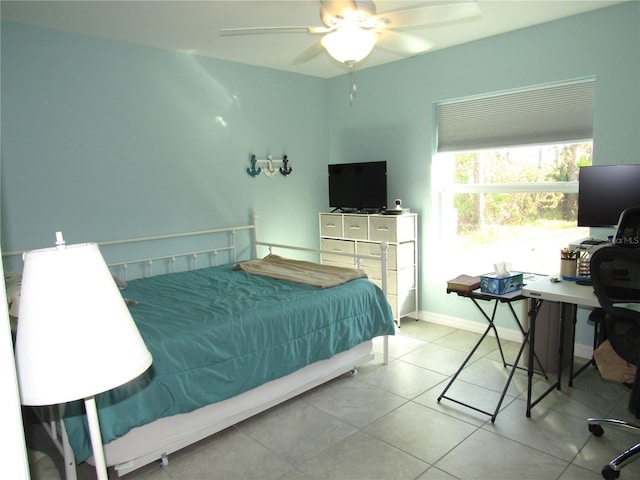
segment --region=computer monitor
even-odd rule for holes
[[[579,173],[578,216],[578,226],[589,227],[609,227],[617,225],[620,215],[627,208],[640,205],[640,164],[624,165],[592,166],[581,167]]]

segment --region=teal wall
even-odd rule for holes
[[[326,80],[277,71],[10,23],[2,23],[2,244],[5,251],[50,246],[58,229],[63,231],[68,242],[99,241],[249,223],[251,212],[257,213],[263,238],[275,241],[288,239],[301,246],[318,243],[318,212],[326,203],[326,166],[328,162]],[[287,153],[293,172],[290,176],[250,177],[246,172],[252,152],[262,159],[271,153],[276,159]]]
[[[330,79],[328,123],[331,161],[381,159],[388,160],[389,198],[402,198],[404,204],[421,215],[420,300],[421,310],[483,321],[470,302],[446,294],[443,279],[429,279],[429,265],[433,258],[443,253],[438,247],[436,226],[430,223],[431,190],[429,181],[431,158],[435,150],[435,105],[442,101],[593,76],[597,80],[594,121],[594,163],[605,164],[640,162],[640,2],[632,2],[459,46],[357,72],[358,95],[352,108],[346,99],[347,81],[344,77]],[[501,318],[503,326],[512,326],[511,321]]]
[[[331,162],[379,160],[389,161],[389,199],[399,198],[421,216],[420,310],[481,320],[464,300],[445,295],[443,283],[429,278],[429,262],[438,252],[435,226],[430,224],[430,165],[435,146],[435,104],[440,101],[592,76],[597,80],[594,141],[594,164],[640,162],[640,2],[633,2],[355,72],[359,92],[352,107],[349,103],[347,75],[326,80],[9,23],[2,23],[2,124],[1,207],[2,243],[4,251],[51,245],[54,231],[63,229],[68,242],[97,241],[244,223],[252,212],[258,213],[261,238],[307,245],[318,245],[318,211],[327,210],[326,165]],[[260,156],[289,154],[294,172],[290,177],[249,177],[245,171],[251,152]]]

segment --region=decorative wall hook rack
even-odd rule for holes
[[[257,159],[255,155],[252,154],[250,160],[251,166],[246,169],[248,174],[253,177],[258,176],[263,170],[266,175],[270,177],[279,171],[283,176],[287,176],[292,173],[292,169],[289,165],[289,161],[287,155],[283,155],[282,160],[274,160],[271,155],[268,155],[266,159]],[[274,164],[282,164],[279,169],[274,168]],[[263,167],[260,166],[262,163]]]

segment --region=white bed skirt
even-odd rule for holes
[[[108,466],[114,466],[119,477],[150,463],[164,458],[174,452],[255,415],[347,372],[373,358],[372,349],[372,341],[367,341],[349,350],[338,354],[331,358],[307,366],[282,378],[267,383],[230,399],[206,406],[192,412],[159,419],[149,424],[133,429],[125,435],[105,445],[105,458]]]

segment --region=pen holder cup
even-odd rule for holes
[[[577,271],[577,263],[576,259],[560,259],[560,275],[564,278],[568,277],[572,278],[576,277]]]

